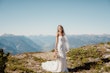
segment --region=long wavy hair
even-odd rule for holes
[[[57,28],[57,35],[59,31],[58,28],[59,27],[63,28],[62,29],[62,30],[61,32],[63,37],[65,35],[65,33],[64,29],[62,25],[58,25]],[[58,34],[58,36],[59,36],[59,35]]]

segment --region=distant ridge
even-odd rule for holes
[[[99,35],[93,34],[89,35],[91,34],[83,34],[81,35],[67,35],[70,46],[70,48],[75,48],[88,45],[91,44],[96,44],[102,42],[109,42],[110,40],[110,34],[105,34]],[[54,48],[55,44],[55,36],[46,36],[44,35],[40,36],[32,35],[34,36],[30,36],[28,37],[36,43],[40,45],[44,45],[41,47],[46,48],[46,46],[49,50]]]
[[[13,54],[17,54],[27,52],[41,52],[52,51],[50,50],[54,49],[55,43],[55,36],[47,35],[33,35],[29,36],[19,35],[8,34],[4,34],[0,36],[0,48],[3,48],[5,52],[11,52]],[[80,35],[67,35],[68,40],[69,42],[70,48],[77,48],[83,46],[89,45],[91,44],[95,44],[103,42],[105,43],[106,42],[110,42],[110,34],[104,34],[100,35],[92,34],[93,35],[87,34],[84,34]]]
[[[9,52],[13,54],[23,53],[26,52],[30,52],[41,51],[41,47],[28,38],[24,36],[18,36],[10,34],[9,35],[7,34],[0,36],[0,48],[3,48],[5,52]]]

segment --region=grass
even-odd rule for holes
[[[103,69],[105,72],[110,72],[110,66],[104,66]]]
[[[82,65],[90,60],[88,59],[90,58],[94,58],[92,59],[99,58],[103,55],[99,52],[98,53],[96,48],[89,48],[86,50],[82,48],[78,48],[76,49],[71,49],[71,51],[66,55],[71,58],[70,59],[72,62],[73,60],[73,66],[78,66]],[[77,61],[78,61],[78,62],[77,63]]]
[[[33,57],[34,60],[40,62],[45,62],[47,60],[41,59],[43,58]]]
[[[19,72],[20,73],[36,73],[36,70],[39,69],[40,69],[40,64],[45,61],[47,60],[44,60],[44,59],[33,56],[31,55],[33,54],[28,53],[30,54],[26,53],[25,53],[23,58],[23,53],[21,59],[18,54],[18,58],[17,56],[11,56],[11,54],[8,58],[8,62],[5,64],[7,65],[5,71],[7,73],[11,73],[15,71]],[[38,69],[36,65],[39,65],[39,67]],[[28,67],[28,65],[29,65],[29,66]],[[33,68],[34,68],[34,69],[33,70]]]
[[[11,65],[7,68],[12,71],[20,70],[22,72],[30,73],[34,73],[34,71],[33,70],[20,65]]]
[[[5,72],[12,71],[17,71],[21,73],[23,72],[24,73],[24,72],[27,73],[35,73],[32,69],[28,68],[25,66],[27,63],[26,59],[22,58],[24,59],[20,59],[15,57],[9,56],[8,59],[7,66]]]
[[[107,42],[108,45],[110,45],[110,42]]]
[[[86,73],[86,70],[89,70],[94,72],[90,72],[88,73],[92,73],[95,72],[93,73],[106,72],[110,72],[110,67],[107,67],[105,64],[110,62],[110,58],[105,59],[104,60],[102,56],[107,53],[105,52],[104,47],[104,43],[100,43],[100,44],[93,45],[85,46],[79,48],[71,49],[67,54],[67,58],[68,56],[67,61],[70,62],[68,65],[74,72],[79,72]],[[110,43],[106,44],[109,45],[110,45]],[[102,67],[103,69],[101,72]]]

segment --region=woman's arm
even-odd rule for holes
[[[56,39],[55,46],[55,50],[57,50],[58,42],[58,34],[57,32]]]
[[[57,58],[57,54],[58,50],[57,51],[58,39],[58,33],[56,36],[56,39],[54,51],[54,57]]]

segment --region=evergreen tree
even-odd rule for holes
[[[7,57],[8,59],[9,53],[5,54],[3,50],[4,49],[0,49],[0,73],[4,73],[4,71],[6,67],[6,62],[8,61]]]

